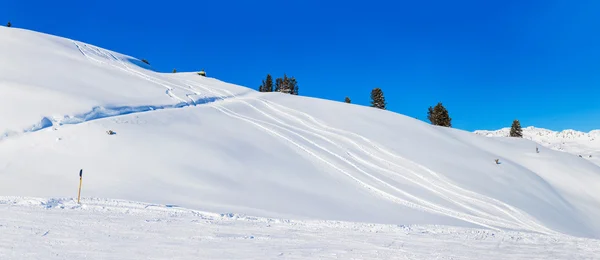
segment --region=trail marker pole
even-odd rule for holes
[[[79,174],[80,178],[79,189],[78,194],[78,198],[77,203],[80,204],[80,197],[82,182],[82,169],[81,169]]]

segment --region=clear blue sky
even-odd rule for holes
[[[12,22],[14,26],[79,40],[147,60],[159,71],[196,71],[204,68],[209,76],[256,89],[267,72],[277,77],[286,74],[297,77],[300,95],[343,101],[347,95],[357,104],[368,105],[371,88],[380,87],[384,91],[389,110],[426,120],[426,109],[441,100],[450,112],[454,127],[466,130],[493,129],[509,126],[514,118],[520,119],[523,126],[533,125],[556,130],[567,128],[586,131],[600,127],[600,1],[509,0],[435,1],[317,1],[313,0],[293,1],[138,1],[75,1],[69,0],[53,1],[40,0],[36,1],[3,1],[0,10],[0,19]]]

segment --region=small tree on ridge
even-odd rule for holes
[[[380,88],[374,88],[371,92],[371,107],[373,107],[386,110],[386,105],[385,98],[383,92]]]
[[[440,126],[447,127],[451,127],[451,120],[452,120],[447,110],[442,104],[440,101],[436,106],[432,108],[431,105],[428,109],[428,120],[432,123],[430,124]]]
[[[511,137],[516,137],[521,138],[523,137],[521,125],[519,121],[515,119],[512,124],[511,127],[509,135]]]

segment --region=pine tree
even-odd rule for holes
[[[451,127],[451,117],[450,117],[448,112],[441,102],[439,102],[436,106],[432,108],[431,105],[428,109],[428,120],[434,125],[447,127]]]
[[[277,92],[285,93],[287,94],[298,95],[299,90],[298,86],[297,81],[294,77],[289,77],[285,74],[284,74],[283,78],[277,78],[275,81],[275,87],[274,91]],[[270,83],[267,88],[268,91],[273,91],[272,82],[269,74],[268,79]],[[265,84],[263,81],[263,85]]]
[[[520,120],[514,120],[511,127],[510,132],[510,137],[517,137],[521,138],[523,137],[521,125],[519,121]]]
[[[173,69],[172,73],[176,73],[177,72],[176,69]]]
[[[283,86],[283,79],[281,78],[277,78],[275,82],[275,90],[273,91],[277,92],[281,92],[281,90]]]
[[[9,21],[6,26],[9,27],[13,26],[12,25],[10,21]]]
[[[289,93],[293,95],[298,95],[298,90],[297,79],[296,81],[295,77],[290,77],[292,78],[288,78],[288,88],[290,92]]]
[[[351,101],[349,97],[345,97],[345,98],[344,102],[347,103],[351,103]]]
[[[289,79],[285,73],[284,76],[282,80],[282,87],[280,89],[281,92],[284,93],[288,94],[292,92],[291,91],[289,84]]]
[[[284,78],[277,78],[276,81],[275,91],[278,92],[289,94],[292,92],[290,88],[290,77],[289,79],[285,73],[283,77]]]
[[[264,91],[265,92],[272,92],[273,90],[273,83],[272,76],[269,74],[267,74],[266,79],[266,81],[263,81]]]
[[[374,88],[371,92],[371,107],[375,107],[381,109],[386,109],[386,104],[383,92],[380,88]]]

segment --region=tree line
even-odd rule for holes
[[[266,79],[262,80],[262,84],[258,88],[260,92],[279,92],[294,95],[298,95],[298,89],[299,89],[297,81],[295,77],[289,77],[285,74],[281,77],[275,79],[275,85],[271,75],[267,73]]]
[[[444,127],[452,127],[451,118],[448,111],[440,101],[433,107],[428,107],[427,117],[431,124]],[[380,88],[374,88],[371,92],[371,106],[376,108],[385,110],[387,104],[383,92]],[[351,103],[350,99],[346,96],[345,103]]]
[[[443,106],[442,102],[438,102],[434,107],[428,107],[427,117],[431,124],[444,127],[452,127],[452,119],[449,115],[448,110]],[[386,109],[386,104],[385,98],[383,92],[380,88],[374,88],[371,92],[371,106],[380,109]],[[516,137],[521,138],[523,137],[522,128],[519,120],[515,119],[512,124],[509,134],[510,137]],[[351,103],[351,99],[349,97],[345,97],[344,103]]]

